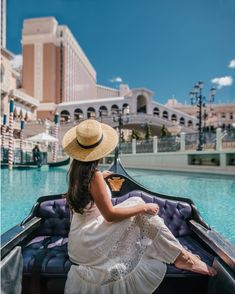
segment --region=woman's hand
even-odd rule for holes
[[[112,174],[113,173],[107,170],[106,170],[102,172],[103,178],[106,178],[108,176]]]
[[[151,203],[145,203],[144,206],[145,204],[144,212],[148,214],[153,215],[158,214],[160,209],[158,205],[159,204]]]

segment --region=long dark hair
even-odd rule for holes
[[[98,166],[99,160],[88,162],[83,162],[73,159],[69,170],[67,175],[68,183],[68,191],[66,195],[67,201],[69,205],[72,210],[78,213],[83,214],[85,208],[87,204],[92,203],[90,207],[95,203],[89,191],[89,186],[94,176],[96,171],[98,170]]]

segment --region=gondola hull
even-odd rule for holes
[[[214,277],[210,277],[179,270],[172,265],[168,266],[167,273],[161,285],[154,293],[163,294],[169,293],[180,294],[192,293],[211,294],[230,294],[235,293],[235,256],[234,247],[206,224],[201,217],[194,204],[190,199],[170,196],[153,192],[140,185],[129,176],[118,159],[110,169],[116,173],[107,176],[106,181],[112,193],[112,202],[115,205],[131,197],[140,197],[146,202],[152,202],[157,203],[160,207],[160,217],[162,217],[165,223],[182,245],[196,254],[200,255],[202,259],[209,264],[213,264],[218,270],[218,274]],[[2,258],[9,256],[10,252],[17,246],[21,246],[24,266],[23,275],[23,289],[22,293],[63,293],[65,283],[68,271],[71,266],[67,251],[67,244],[70,221],[70,212],[63,194],[59,195],[47,196],[39,198],[28,217],[19,225],[2,235]]]
[[[70,161],[70,158],[69,157],[64,160],[59,161],[55,162],[48,162],[48,166],[51,168],[52,167],[58,167],[68,165]]]

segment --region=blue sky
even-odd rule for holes
[[[23,19],[37,17],[54,16],[60,24],[64,24],[68,26],[76,38],[96,70],[98,83],[106,86],[117,87],[119,82],[110,82],[119,77],[132,88],[144,87],[154,91],[154,100],[164,103],[174,95],[177,100],[183,103],[189,103],[188,93],[196,82],[202,80],[205,84],[204,93],[206,97],[211,86],[215,85],[219,88],[216,97],[216,103],[235,102],[235,0],[229,0],[96,0],[7,0],[7,48],[17,54],[21,54],[21,36]],[[214,85],[210,82],[214,80]]]

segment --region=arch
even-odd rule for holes
[[[165,109],[162,114],[162,118],[165,119],[169,120],[168,119],[168,113]]]
[[[29,120],[29,116],[27,111],[25,114],[24,120],[27,122]]]
[[[192,120],[189,120],[187,125],[189,126],[187,127],[193,127],[193,123]]]
[[[171,121],[174,122],[172,121],[176,122],[177,120],[177,115],[176,114],[172,114],[171,117]]]
[[[118,112],[119,111],[119,107],[115,104],[111,106],[111,113],[114,114]]]
[[[102,116],[108,116],[108,110],[106,106],[100,106],[99,110],[99,114],[100,118]]]
[[[13,113],[13,119],[16,120],[18,119],[18,114],[17,109],[15,106]]]
[[[123,114],[130,114],[130,105],[128,103],[124,103],[122,107],[122,110]]]
[[[94,108],[93,107],[89,107],[87,110],[87,118],[95,118],[96,116],[96,112]]]
[[[0,82],[3,83],[4,83],[4,82],[5,76],[4,78],[5,73],[5,69],[3,65],[4,64],[1,64],[0,73]]]
[[[147,113],[147,98],[143,95],[138,95],[137,98],[137,113]]]
[[[84,114],[83,116],[83,111],[79,108],[78,108],[74,110],[74,120],[78,120],[83,118]]]
[[[181,125],[185,125],[185,118],[183,117],[181,117],[179,123]]]
[[[24,115],[23,116],[23,111],[24,110],[20,109],[20,114],[19,115],[20,119],[23,119]]]
[[[160,111],[158,107],[155,107],[153,110],[153,114],[154,116],[158,116],[159,118],[160,114]]]
[[[65,110],[62,110],[60,114],[60,120],[63,122],[68,122],[70,119],[70,115],[69,111]]]

